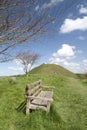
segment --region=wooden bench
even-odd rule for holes
[[[42,109],[48,112],[49,112],[50,108],[50,105],[53,100],[52,98],[53,96],[53,91],[54,87],[47,86],[43,86],[41,83],[41,80],[37,81],[31,84],[27,84],[25,88],[26,102],[26,114],[29,114],[30,113],[30,109]],[[44,87],[45,90],[43,90]]]

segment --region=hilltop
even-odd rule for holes
[[[30,74],[44,74],[49,75],[47,74],[51,75],[49,74],[54,75],[64,76],[75,77],[76,75],[68,70],[58,65],[54,64],[43,64],[35,68],[30,71]]]

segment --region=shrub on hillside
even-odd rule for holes
[[[87,79],[87,73],[84,74],[86,79]]]

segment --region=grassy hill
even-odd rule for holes
[[[49,75],[47,74],[51,75],[49,74],[53,75],[51,74],[55,75],[64,76],[75,77],[75,74],[64,68],[58,65],[54,64],[43,64],[35,68],[30,71],[30,74],[44,74]]]
[[[13,84],[9,84],[8,80],[9,78],[10,77],[2,78],[0,80],[0,130],[86,130],[87,128],[87,84],[82,84],[80,80],[76,78],[71,77],[67,77],[55,75],[33,75],[33,74],[28,77],[28,78],[24,76],[18,76],[17,79],[17,83]],[[41,110],[32,111],[32,113],[28,116],[25,115],[25,97],[24,95],[25,91],[25,87],[26,83],[31,83],[38,80],[39,79],[41,79],[43,84],[46,85],[51,85],[55,86],[54,95],[53,99],[54,99],[53,103],[51,105],[51,109],[49,113],[47,113]]]

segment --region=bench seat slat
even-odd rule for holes
[[[34,99],[31,103],[31,104],[36,105],[42,106],[46,107],[47,105],[47,101],[49,101],[44,99],[52,99],[53,93],[50,91],[41,91],[41,92],[37,97],[41,98],[40,97],[43,99]]]
[[[39,105],[41,106],[38,105],[30,104],[30,107],[29,108],[34,110],[37,109],[42,109],[46,111],[48,109],[46,107]]]

